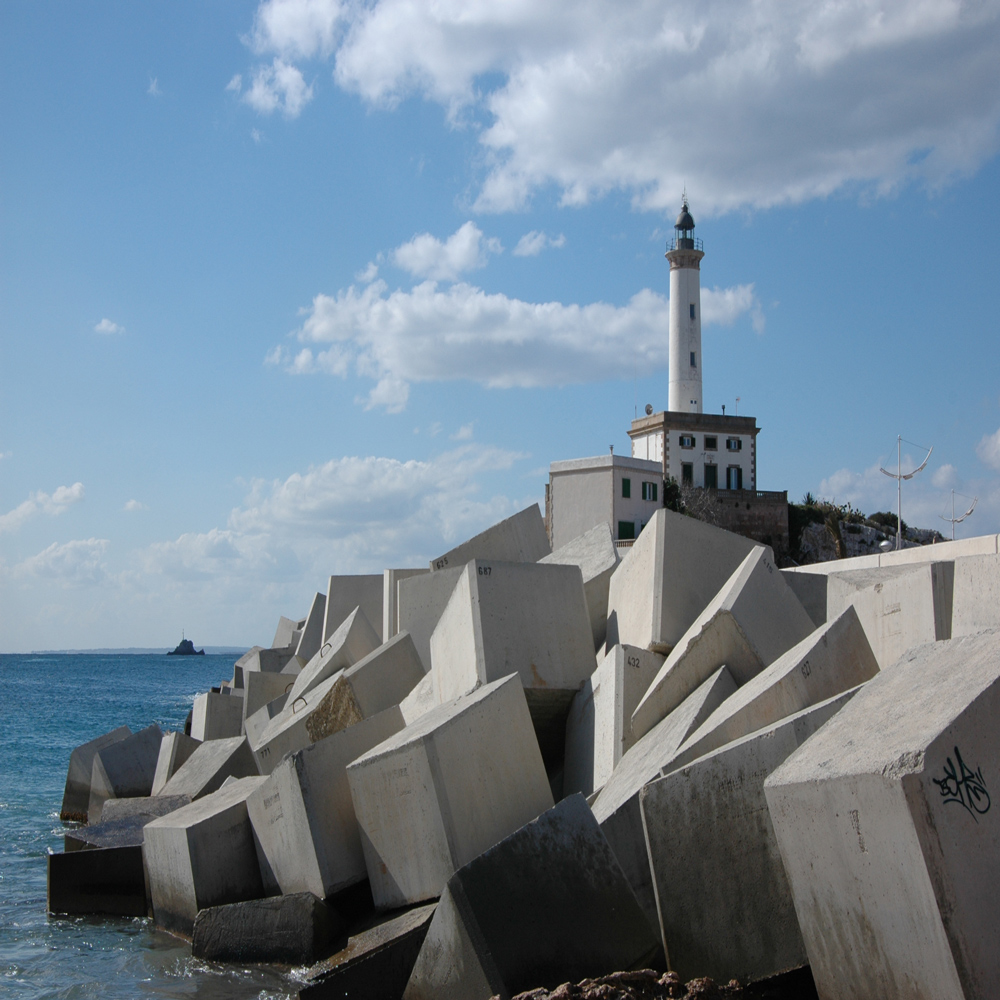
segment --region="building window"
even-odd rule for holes
[[[693,368],[697,367],[696,362],[696,354],[692,351],[690,354],[690,366]]]
[[[618,521],[618,540],[635,540],[635,524],[631,521]]]
[[[718,489],[718,468],[714,465],[706,464],[704,472],[704,480],[705,488],[714,489]]]
[[[705,436],[705,450],[717,450],[717,437],[713,436]]]
[[[690,303],[690,319],[693,320],[696,318],[696,308],[694,303]]]
[[[694,448],[695,444],[695,438],[691,435],[680,435],[680,448]]]
[[[731,437],[727,439],[727,451],[742,451],[742,442],[741,438],[735,437]]]
[[[742,468],[739,466],[729,466],[727,470],[727,489],[736,490],[740,490],[743,488],[742,481]]]
[[[681,467],[682,479],[681,485],[687,487],[693,487],[693,463],[682,463]]]
[[[630,478],[623,478],[621,482],[622,486],[622,498],[629,499],[631,495],[631,485]]]
[[[641,483],[642,499],[648,501],[657,501],[658,497],[658,485],[653,482],[644,482]]]

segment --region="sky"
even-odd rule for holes
[[[707,255],[701,263],[705,408],[758,418],[758,486],[875,510],[895,509],[895,482],[880,473],[903,436],[903,472],[931,460],[903,489],[903,520],[952,533],[940,516],[979,500],[957,537],[1000,532],[1000,253],[1000,0],[865,0],[722,2],[319,0],[105,3],[4,0],[0,15],[0,651],[176,644],[183,630],[199,644],[269,645],[279,615],[302,616],[329,575],[420,565],[497,520],[542,499],[551,461],[629,450],[628,425],[645,404],[666,408],[669,270],[663,254],[685,190]]]

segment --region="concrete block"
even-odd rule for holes
[[[190,798],[184,795],[170,796],[135,797],[106,800],[103,807],[101,823],[110,823],[140,815],[144,815],[154,818],[168,813],[189,803]]]
[[[188,759],[163,787],[162,794],[167,795],[185,794],[196,800],[219,789],[224,781],[230,777],[239,778],[254,777],[259,774],[255,758],[245,737],[234,737],[229,739],[207,741],[199,745]]]
[[[330,577],[326,603],[323,633],[324,641],[329,639],[356,607],[360,607],[365,617],[378,637],[380,644],[383,640],[383,590],[384,582],[382,573],[374,575],[347,575]]]
[[[881,669],[888,667],[914,645],[950,638],[954,574],[954,563],[925,563],[829,574],[827,585],[827,619],[834,618],[849,605],[853,604]]]
[[[243,699],[219,692],[210,691],[198,695],[194,700],[190,736],[202,742],[213,740],[226,739],[241,735],[243,719]]]
[[[47,857],[47,909],[49,913],[77,915],[88,914],[129,917],[147,917],[148,908],[141,847],[131,846],[72,851],[67,853],[50,853]]]
[[[247,717],[244,724],[245,734],[252,749],[259,744],[261,734],[271,720],[281,713],[287,702],[287,694],[283,694]]]
[[[437,897],[452,872],[552,805],[552,798],[519,678],[515,674],[484,686],[471,694],[434,708],[413,724],[348,765],[347,771],[374,901],[379,909],[387,909]]]
[[[90,741],[74,749],[71,754],[60,814],[61,821],[71,821],[86,822],[89,806],[92,769],[95,754],[114,743],[122,740],[131,735],[131,730],[126,726],[121,726]]]
[[[994,554],[962,557],[954,561],[954,591],[951,630],[952,637],[967,635],[987,629],[1000,628],[1000,556]]]
[[[984,535],[923,546],[913,546],[897,551],[879,554],[879,566],[887,567],[933,561],[950,561],[958,558],[976,555],[997,554],[1000,550],[998,543],[1000,535]]]
[[[609,589],[607,645],[630,644],[668,654],[755,546],[755,542],[687,516],[661,508],[656,512],[613,574]]]
[[[600,648],[605,642],[607,623],[609,590],[611,577],[620,560],[608,523],[601,523],[538,561],[544,564],[577,565],[581,570],[594,641],[595,648]]]
[[[674,647],[633,714],[632,727],[636,736],[642,736],[676,707],[700,684],[722,665],[726,665],[735,682],[741,686],[814,630],[812,621],[775,566],[769,549],[756,545]]]
[[[305,661],[295,655],[296,645],[287,647],[266,649],[257,648],[248,655],[245,662],[236,664],[236,668],[240,670],[245,678],[248,674],[257,672],[274,673],[280,673],[287,667],[296,672],[304,665]]]
[[[717,982],[754,981],[807,964],[807,960],[765,799],[764,780],[784,759],[841,709],[858,689],[840,694],[726,746],[642,787],[639,798],[663,942],[669,965],[684,980],[707,975]]]
[[[160,745],[155,772],[150,794],[155,796],[160,794],[165,784],[184,763],[201,743],[197,740],[180,732],[169,732],[163,735]]]
[[[305,620],[293,620],[281,615],[271,646],[275,649],[282,648],[292,645],[293,637],[294,633],[304,627]]]
[[[264,648],[260,646],[256,645],[252,647],[235,661],[234,668],[242,668],[252,660],[258,652]]]
[[[403,913],[385,920],[351,937],[343,950],[308,970],[304,978],[305,984],[299,991],[299,1000],[341,1000],[347,996],[352,1000],[391,1000],[402,997],[437,904],[429,904],[410,909]]]
[[[597,666],[579,566],[473,561],[466,565],[431,638],[431,656],[437,699],[442,703],[516,671],[521,679],[541,750],[547,764],[562,758],[565,740],[565,722],[572,699]]]
[[[308,663],[320,648],[324,640],[323,631],[325,623],[326,595],[317,593],[314,597],[304,624],[295,652],[304,662]]]
[[[253,672],[245,674],[243,706],[243,732],[246,733],[246,720],[266,705],[289,693],[294,683],[294,677],[278,672]]]
[[[326,641],[322,644],[296,677],[289,695],[290,704],[336,672],[354,664],[380,646],[379,639],[360,607],[356,607]]]
[[[64,835],[64,851],[69,852],[80,850],[127,847],[141,847],[143,840],[143,828],[152,820],[189,804],[191,800],[188,795],[129,799],[109,799],[106,804],[125,803],[142,803],[141,807],[124,814],[109,818],[106,814],[113,811],[107,809],[100,822],[68,831]]]
[[[678,708],[636,743],[622,758],[611,777],[591,804],[592,810],[626,875],[651,925],[655,926],[658,918],[649,868],[639,802],[639,793],[643,785],[659,776],[663,766],[669,763],[689,735],[737,688],[727,668],[721,668],[705,682]]]
[[[190,936],[198,911],[207,907],[257,898],[263,896],[263,884],[246,807],[246,798],[266,779],[253,777],[234,780],[219,790],[146,825],[144,832],[143,856],[148,874],[151,899],[156,923],[165,929]]]
[[[535,988],[548,988],[610,971],[646,967],[658,951],[657,939],[583,796],[570,796],[458,870],[448,881],[403,996],[405,1000],[487,1000],[496,995],[507,997]]]
[[[416,569],[385,569],[383,575],[383,603],[382,638],[386,641],[401,630],[399,623],[398,610],[398,584],[403,580],[428,574],[431,570],[422,568]]]
[[[404,728],[404,720],[396,706],[285,757],[274,769],[266,782],[247,799],[247,809],[253,827],[262,868],[269,867],[282,893],[312,892],[323,899],[367,877],[365,861],[346,772],[346,765]]]
[[[827,622],[827,584],[828,574],[799,572],[795,569],[781,569],[782,576],[809,615],[815,626],[819,627]]]
[[[722,746],[868,681],[878,672],[878,665],[853,606],[848,608],[828,625],[822,626],[749,681],[717,708],[681,747],[669,767],[674,770]]]
[[[405,630],[410,633],[426,672],[431,670],[430,638],[449,600],[464,567],[457,567],[400,580],[397,585],[397,612],[398,630]]]
[[[885,1000],[920,997],[990,998],[1000,996],[1000,953],[996,946],[996,929],[1000,922],[1000,831],[990,798],[1000,786],[1000,730],[1000,633],[991,631],[917,647],[870,681],[842,710],[766,779],[765,794],[818,994],[826,1000],[873,995]]]
[[[411,724],[417,719],[439,704],[436,692],[433,673],[429,671],[401,702],[399,706],[407,725]]]
[[[162,733],[158,726],[154,724],[141,731],[106,746],[94,754],[92,764],[90,797],[88,807],[88,823],[95,823],[100,819],[104,800],[115,797],[146,796],[150,794],[156,767]]]
[[[430,562],[430,569],[436,571],[461,566],[474,559],[509,562],[535,562],[551,552],[543,519],[537,503],[496,524]]]
[[[314,962],[326,955],[344,929],[343,919],[322,900],[310,893],[296,893],[291,895],[245,901],[205,908],[199,911],[194,922],[192,941],[192,957],[221,962],[278,963],[288,965],[300,965]]]
[[[615,646],[603,657],[596,670],[574,697],[566,726],[563,794],[582,792],[586,797],[606,783],[623,755],[635,742],[631,725],[632,713],[665,660],[662,655],[637,647]]]

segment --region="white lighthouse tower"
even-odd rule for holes
[[[695,225],[685,197],[675,225],[675,239],[669,244],[665,255],[670,264],[669,320],[669,372],[668,409],[673,412],[702,413],[702,370],[700,280],[700,262],[704,255],[701,242],[692,236]]]

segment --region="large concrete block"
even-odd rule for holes
[[[245,737],[234,737],[229,739],[208,741],[199,745],[187,760],[162,788],[161,795],[189,795],[193,801],[219,789],[228,777],[241,778],[258,776],[259,772],[254,756]]]
[[[853,606],[848,608],[829,624],[819,628],[730,696],[685,742],[669,766],[675,769],[724,745],[870,680],[878,671],[878,665]]]
[[[383,910],[437,897],[452,872],[552,805],[552,798],[519,677],[511,675],[434,709],[348,766],[347,771],[375,904]]]
[[[262,708],[282,696],[289,693],[294,684],[295,677],[279,672],[248,672],[244,678],[243,717],[243,731],[246,735],[246,721]]]
[[[538,987],[551,987],[607,972],[647,966],[658,950],[656,938],[619,865],[582,795],[570,796],[458,870],[448,881],[406,988],[403,1000],[487,1000],[496,995],[507,997]]]
[[[168,796],[135,797],[105,800],[100,826],[139,816],[154,818],[164,815],[190,803],[190,797],[185,795]],[[91,828],[87,827],[75,832],[80,832]]]
[[[155,922],[166,929],[190,936],[198,910],[208,907],[262,897],[263,886],[245,800],[265,779],[251,777],[233,780],[221,789],[146,825],[144,832],[143,857],[148,875]]]
[[[426,672],[431,670],[430,638],[449,600],[464,567],[458,566],[452,568],[400,580],[397,585],[397,619],[399,631],[405,630],[410,633]]]
[[[769,549],[756,545],[674,647],[633,714],[632,727],[636,736],[642,736],[676,707],[700,684],[723,664],[738,684],[743,684],[813,631],[813,623],[775,566]]]
[[[589,612],[595,648],[599,648],[605,643],[608,609],[608,600],[611,577],[620,560],[608,523],[601,523],[538,561],[544,563],[579,566],[583,577],[585,595]]]
[[[806,956],[768,811],[763,788],[765,777],[848,702],[855,690],[840,694],[722,748],[644,786],[639,797],[667,964],[684,979],[707,975],[718,982],[758,980],[806,964]]]
[[[169,732],[163,735],[160,745],[155,772],[150,794],[154,796],[159,795],[167,782],[201,744],[198,740],[179,732]]]
[[[355,607],[326,641],[321,645],[295,678],[289,697],[290,704],[336,672],[354,664],[380,646],[379,638],[360,607]]]
[[[383,573],[383,603],[382,636],[384,642],[400,631],[398,611],[398,584],[403,580],[428,574],[431,570],[424,568],[416,569],[386,569]]]
[[[285,757],[274,769],[266,782],[247,799],[247,806],[262,864],[270,869],[282,893],[312,892],[323,899],[366,878],[366,866],[346,772],[346,765],[404,728],[404,720],[396,706]]]
[[[198,695],[193,703],[190,736],[202,742],[212,740],[226,739],[241,736],[243,719],[243,699],[211,690]]]
[[[162,733],[158,726],[154,724],[139,732],[105,746],[93,755],[88,810],[88,822],[95,823],[100,819],[104,801],[109,798],[118,797],[146,796],[150,794],[155,773]]]
[[[245,658],[241,658],[244,662],[237,661],[236,668],[244,677],[253,672],[280,673],[291,664],[293,668],[301,668],[305,661],[298,657],[295,652],[296,646],[277,648],[255,648]]]
[[[192,953],[193,957],[222,962],[279,963],[289,965],[300,965],[314,962],[326,955],[345,927],[342,918],[322,900],[310,893],[297,894],[245,901],[204,908],[198,912],[193,928]]]
[[[399,706],[407,725],[411,724],[440,703],[437,697],[433,673],[429,671],[401,702]]]
[[[384,605],[383,590],[384,582],[382,573],[372,575],[353,575],[331,576],[329,580],[324,621],[323,634],[324,641],[329,639],[356,607],[360,607],[365,617],[378,637],[380,643],[389,636],[383,637],[383,615]]]
[[[800,572],[795,568],[781,569],[781,574],[810,617],[817,628],[827,622],[827,588],[828,574]]]
[[[609,590],[607,645],[630,644],[668,654],[755,546],[755,542],[690,517],[663,509],[656,512],[613,574]]]
[[[128,726],[121,726],[90,741],[74,749],[71,754],[60,815],[62,821],[71,821],[86,822],[89,808],[91,775],[94,757],[100,750],[133,734]]]
[[[613,647],[602,659],[593,675],[587,679],[573,700],[566,726],[563,793],[580,792],[586,796],[599,789],[606,783],[623,755],[635,742],[631,725],[632,713],[665,660],[662,655],[638,647],[617,645]]]
[[[573,697],[597,666],[580,569],[576,566],[474,561],[466,565],[431,638],[431,657],[437,698],[442,703],[516,671],[522,682],[543,756],[547,762],[560,759],[564,751],[565,721]]]
[[[920,646],[874,678],[833,718],[765,781],[765,794],[817,990],[824,1000],[863,996],[891,1000],[921,997],[984,999],[1000,996],[1000,951],[996,946],[996,929],[1000,924],[1000,827],[990,799],[1000,785],[1000,633],[993,631]]]
[[[293,620],[281,615],[271,646],[276,649],[284,648],[293,644],[294,633],[304,627],[305,620]]]
[[[246,718],[244,723],[245,735],[252,748],[259,745],[261,734],[273,718],[280,714],[287,702],[287,694],[282,694]]]
[[[977,536],[929,545],[908,547],[898,551],[892,551],[879,555],[879,566],[887,567],[933,561],[948,561],[967,556],[989,554],[997,554],[1000,550],[998,543],[1000,536],[992,535]]]
[[[827,620],[834,618],[849,605],[854,605],[880,667],[885,669],[916,644],[950,638],[954,572],[954,563],[925,563],[920,564],[830,573],[827,584]]]
[[[148,909],[141,846],[99,848],[47,854],[47,911],[54,914],[98,914],[107,916],[146,917]]]
[[[954,591],[951,630],[952,637],[966,635],[987,629],[1000,628],[1000,555],[993,554],[957,558],[954,565]]]
[[[543,519],[537,503],[498,523],[435,559],[431,560],[430,569],[435,572],[445,569],[461,566],[474,559],[509,562],[535,562],[551,552]]]
[[[639,803],[639,793],[643,785],[659,776],[664,765],[668,764],[689,735],[737,688],[727,668],[721,668],[705,682],[679,707],[641,739],[623,756],[614,772],[592,804],[593,812],[621,865],[650,923],[655,926],[657,919],[656,905],[650,875]]]
[[[317,592],[314,597],[304,624],[295,652],[306,664],[313,657],[323,644],[324,640],[323,630],[325,625],[326,595]]]

